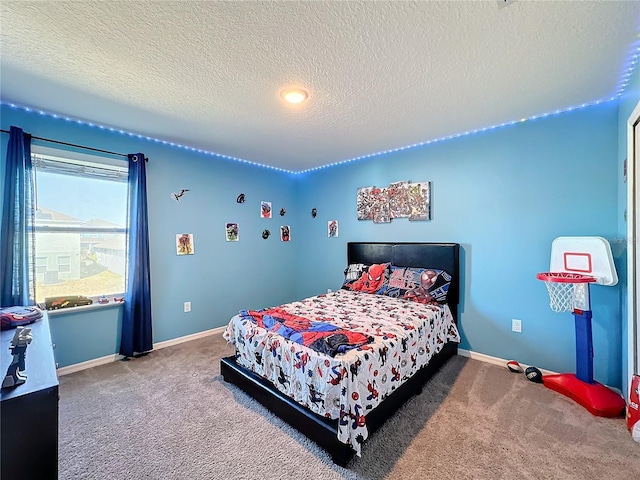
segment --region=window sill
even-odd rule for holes
[[[106,304],[102,304],[96,303],[89,305],[73,307],[69,307],[50,310],[43,309],[41,310],[46,311],[48,316],[51,317],[63,314],[72,313],[80,313],[93,310],[108,308],[118,307],[124,304],[124,302],[111,302]]]

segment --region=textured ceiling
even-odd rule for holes
[[[377,2],[366,1],[330,2],[173,1],[39,2],[1,0],[1,72],[0,95],[3,100],[200,149],[292,171],[299,171],[617,96],[639,37],[640,1],[596,2],[467,1]],[[279,97],[280,91],[287,86],[303,86],[311,94],[305,105],[286,106]]]

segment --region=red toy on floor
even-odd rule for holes
[[[632,437],[635,441],[640,442],[640,375],[633,375],[630,388],[629,403],[627,407],[627,425],[632,435]]]

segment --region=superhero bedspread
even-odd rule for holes
[[[459,334],[448,306],[418,303],[390,297],[346,290],[340,290],[333,293],[313,297],[274,308],[257,311],[243,311],[232,318],[223,336],[236,347],[236,362],[270,381],[279,390],[319,415],[339,420],[337,436],[340,441],[351,446],[359,456],[361,444],[367,439],[366,415],[390,394],[422,367],[449,342],[460,342]]]

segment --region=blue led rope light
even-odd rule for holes
[[[252,165],[286,173],[296,174],[296,172],[254,162],[244,159],[213,152],[147,136],[130,132],[120,129],[97,124],[90,122],[72,118],[67,116],[48,112],[27,106],[23,106],[8,102],[0,101],[0,105],[8,106],[15,109],[19,109],[31,113],[37,113],[43,116],[47,116],[55,119],[64,120],[68,122],[91,127],[136,138],[147,140],[152,142],[174,147],[190,151]]]
[[[422,142],[360,156],[345,160],[301,171],[296,173],[302,173],[309,172],[356,161],[397,152],[457,138],[477,133],[485,132],[503,127],[509,126],[537,119],[548,117],[576,110],[587,107],[605,103],[615,100],[620,96],[613,97],[562,109],[557,110],[525,118],[519,120],[515,120],[496,125],[472,130],[433,139]]]
[[[0,105],[5,105],[15,109],[21,109],[30,113],[34,112],[42,115],[112,132],[194,152],[217,157],[267,169],[296,175],[315,171],[357,161],[385,155],[478,133],[486,132],[500,128],[538,119],[556,115],[604,103],[618,99],[623,95],[640,57],[640,39],[634,42],[630,53],[622,68],[622,72],[614,95],[610,98],[602,99],[521,119],[441,137],[434,139],[356,157],[300,171],[294,171],[266,165],[240,158],[213,152],[155,138],[93,123],[71,118],[67,116],[46,112],[42,110],[6,102],[0,100]]]

